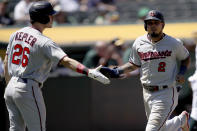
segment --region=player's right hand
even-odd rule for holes
[[[104,84],[110,84],[110,80],[100,72],[100,70],[102,66],[101,64],[100,66],[94,69],[89,69],[88,76],[89,77],[94,79]]]
[[[106,67],[101,67],[100,72],[106,76],[106,77],[115,78],[120,78],[120,73],[118,69],[116,68],[110,69],[112,68]]]

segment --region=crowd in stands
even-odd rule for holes
[[[47,0],[52,3],[56,11],[58,12],[55,18],[55,22],[57,25],[64,24],[70,24],[74,25],[79,24],[108,24],[131,23],[137,23],[141,21],[146,13],[151,9],[156,9],[162,11],[166,17],[166,20],[173,21],[183,21],[187,20],[191,21],[197,18],[197,10],[195,6],[197,2],[196,0],[164,0],[166,1],[160,0]],[[28,10],[32,2],[38,1],[40,0],[0,0],[0,26],[19,25],[27,25],[29,18],[28,14]]]
[[[57,12],[57,16],[56,14],[55,19],[56,24],[106,24],[110,24],[118,20],[119,16],[116,5],[115,4],[116,0],[47,0],[53,4],[54,8]],[[0,3],[0,23],[2,26],[13,25],[28,25],[29,18],[28,11],[32,3],[40,0],[18,0],[14,3],[13,1],[7,0],[1,0]],[[8,10],[8,5],[12,5],[13,9]]]

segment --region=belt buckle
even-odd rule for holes
[[[143,87],[147,90],[152,92],[160,90],[161,86],[155,86],[147,85],[143,84]],[[163,88],[162,87],[162,89],[163,89]]]
[[[169,87],[165,85],[163,86],[150,86],[143,84],[143,87],[147,90],[152,92],[161,90]]]
[[[159,86],[159,90],[161,90],[169,87],[166,85],[162,86]]]
[[[158,86],[158,90],[160,90],[164,89],[164,86]]]

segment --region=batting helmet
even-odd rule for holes
[[[49,15],[53,15],[56,14],[56,11],[55,11],[50,3],[46,1],[38,1],[40,2],[36,2],[32,4],[29,10],[29,12],[31,23],[38,22],[44,24],[46,24],[50,21],[49,16]]]
[[[151,10],[151,12],[150,10],[144,20],[144,27],[146,31],[147,29],[147,24],[146,24],[148,20],[157,20],[163,22],[165,25],[164,17],[162,13],[156,10]]]

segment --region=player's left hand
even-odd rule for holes
[[[110,84],[110,80],[100,72],[100,70],[102,66],[102,65],[98,66],[97,68],[93,69],[89,69],[88,76],[89,77],[94,79],[104,84]]]
[[[185,80],[183,75],[179,74],[176,76],[176,79],[177,83],[182,84],[184,84]]]

